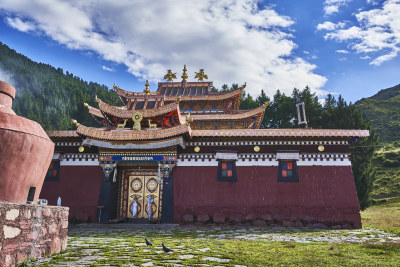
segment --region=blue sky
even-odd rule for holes
[[[93,81],[111,87],[114,83],[128,91],[143,91],[146,78],[151,81],[151,89],[155,90],[157,81],[161,81],[167,69],[172,69],[180,78],[183,66],[187,64],[189,79],[194,81],[194,74],[202,67],[217,87],[226,84],[247,82],[246,90],[253,95],[258,95],[263,88],[270,97],[279,89],[289,95],[294,87],[301,89],[308,85],[322,98],[328,93],[340,94],[348,101],[353,101],[376,94],[379,90],[400,84],[400,0],[327,0],[323,1],[307,0],[281,0],[259,1],[252,0],[154,1],[120,1],[38,0],[0,0],[0,41],[35,61],[46,63],[63,69],[88,81]],[[0,68],[0,79],[12,81],[12,74]]]

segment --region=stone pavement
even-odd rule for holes
[[[69,228],[68,248],[64,253],[32,263],[32,266],[147,266],[166,265],[181,266],[193,264],[207,266],[223,265],[238,266],[228,262],[232,260],[213,253],[211,240],[224,240],[228,239],[255,240],[269,242],[273,241],[306,243],[317,242],[341,243],[388,242],[400,242],[400,237],[375,229],[330,230],[324,229],[265,227],[240,228],[234,227],[185,227],[174,225],[101,225],[92,224]],[[167,254],[162,250],[161,242],[172,248],[175,252]],[[152,247],[147,247],[143,238],[147,238],[154,243]]]

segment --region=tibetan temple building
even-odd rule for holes
[[[170,71],[164,78],[169,81],[158,83],[157,92],[150,91],[148,81],[143,92],[128,92],[113,85],[122,102],[122,106],[111,106],[95,96],[98,106],[94,107],[84,103],[93,119],[100,125],[96,128],[85,126],[74,120],[77,129],[73,131],[53,131],[47,133],[55,144],[55,152],[40,196],[54,205],[60,196],[63,205],[70,207],[70,216],[80,220],[106,222],[113,219],[124,218],[130,221],[151,216],[151,219],[163,223],[194,223],[250,223],[256,225],[275,224],[294,226],[322,223],[328,226],[361,228],[359,205],[352,171],[349,146],[354,142],[369,135],[368,130],[342,130],[301,128],[293,129],[259,129],[268,103],[251,110],[238,110],[240,98],[246,84],[236,90],[227,92],[212,92],[213,83],[203,80],[208,78],[202,69],[196,76],[199,81],[189,83],[185,65],[181,82],[172,82],[176,75]],[[304,114],[298,120],[305,120]]]

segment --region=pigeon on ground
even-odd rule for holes
[[[164,252],[169,253],[167,252],[172,252],[173,250],[165,246],[163,242],[162,245]]]
[[[145,240],[147,246],[152,246],[152,243],[150,242],[146,239]]]

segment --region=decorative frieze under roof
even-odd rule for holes
[[[290,129],[232,129],[210,130],[192,130],[192,137],[351,137],[364,138],[369,136],[369,131],[367,130],[325,129],[313,129],[295,128]]]

